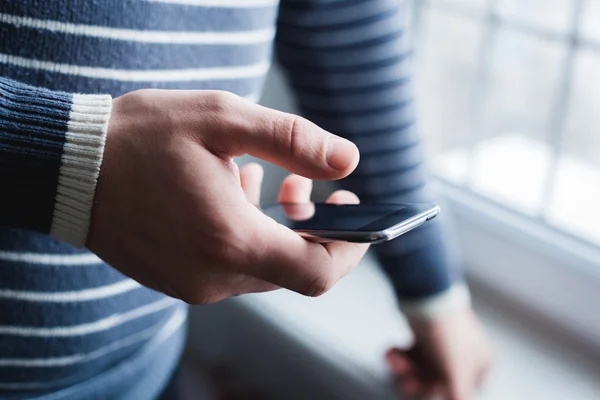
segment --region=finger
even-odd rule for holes
[[[282,182],[277,201],[280,203],[306,203],[310,202],[310,198],[313,186],[312,180],[297,175],[291,174],[286,177]]]
[[[218,135],[208,135],[204,141],[217,153],[224,153],[234,156],[249,154],[280,166],[294,173],[314,179],[340,179],[348,175],[356,168],[359,158],[359,150],[352,142],[332,134],[303,118],[264,107],[239,97],[221,92],[215,92],[213,98],[209,100],[213,103],[206,106],[212,107],[211,113],[225,129],[220,129]]]
[[[358,197],[352,192],[343,190],[340,190],[335,192],[328,198],[327,203],[344,205],[345,204],[359,204],[360,202]]]
[[[278,198],[278,202],[281,203],[284,210],[288,218],[297,221],[305,220],[310,218],[314,215],[315,209],[314,204],[310,202],[310,198],[312,190],[313,184],[312,180],[293,174],[288,176],[283,180]]]
[[[257,163],[252,163],[242,166],[240,174],[241,185],[247,199],[251,204],[258,205],[260,204],[261,187],[264,174],[263,168]]]
[[[310,202],[309,203],[291,204],[290,203],[281,205],[285,213],[289,219],[296,221],[304,221],[312,218],[315,213],[316,209],[314,203]]]

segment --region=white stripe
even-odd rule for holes
[[[278,4],[280,0],[148,0],[146,1],[161,3],[178,4],[198,6],[222,8],[251,8],[273,6]]]
[[[80,336],[105,331],[135,319],[164,310],[169,307],[178,302],[177,300],[167,297],[163,299],[129,311],[124,313],[114,314],[106,318],[93,322],[74,326],[44,327],[39,328],[14,326],[0,326],[0,335],[9,335],[31,337],[63,337]]]
[[[131,291],[140,287],[140,284],[130,279],[125,280],[109,285],[76,291],[54,292],[42,292],[26,291],[6,290],[0,289],[0,299],[18,300],[32,302],[49,302],[53,303],[82,302],[103,299],[125,293]]]
[[[171,335],[179,329],[186,319],[187,312],[185,308],[179,307],[173,314],[165,324],[161,323],[129,336],[116,341],[108,345],[86,354],[76,354],[68,356],[51,358],[0,359],[0,367],[62,367],[89,362],[101,357],[109,354],[126,347],[145,340],[154,336],[152,345],[156,345],[161,343],[168,339]],[[0,384],[1,388],[12,383]],[[48,385],[48,382],[43,383]]]
[[[447,290],[432,296],[422,299],[410,301],[400,301],[400,307],[409,320],[432,320],[444,316],[450,315],[455,312],[470,308],[471,304],[471,298],[469,290],[467,286],[464,282],[455,283]]]
[[[62,64],[14,56],[0,53],[0,63],[14,65],[20,67],[70,75],[82,76],[92,78],[134,82],[164,82],[239,79],[262,77],[267,72],[270,66],[269,61],[250,65],[227,67],[218,67],[194,69],[154,70],[132,70],[101,68],[66,64]]]
[[[139,356],[133,356],[138,359],[149,355],[156,356],[156,349],[165,343],[175,333],[181,330],[181,325],[177,326],[173,323],[163,329],[146,344],[144,346]],[[81,390],[85,391],[88,387],[88,382],[85,381],[50,394],[43,395],[35,398],[30,398],[30,400],[53,400],[77,397],[81,397]],[[35,388],[64,386],[59,382],[54,381],[50,383],[46,382],[17,383],[13,385],[28,385],[27,388]],[[164,356],[170,358],[173,356],[175,349],[171,347],[167,348],[163,347],[162,351],[171,353]],[[182,312],[184,317],[182,324],[187,316],[187,308],[184,306],[177,309]],[[16,389],[24,387],[17,386]]]
[[[46,265],[65,266],[99,265],[104,262],[94,254],[54,254],[32,253],[28,253],[4,251],[0,251],[0,261]]]
[[[0,22],[12,25],[63,33],[109,39],[148,43],[177,44],[212,45],[244,45],[270,42],[274,37],[274,28],[248,31],[220,32],[158,31],[124,29],[90,25],[68,23],[59,21],[47,20],[16,16],[8,14],[0,13]]]

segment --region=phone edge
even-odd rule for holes
[[[369,232],[367,236],[365,232],[347,231],[326,231],[304,230],[293,230],[305,239],[320,243],[336,241],[343,241],[359,243],[376,244],[392,240],[416,228],[440,214],[441,210],[440,205],[435,205],[430,209],[422,212],[385,230]]]

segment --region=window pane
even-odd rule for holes
[[[580,237],[587,241],[600,246],[600,200],[600,170],[596,167],[575,156],[565,153],[558,162],[556,180],[547,217],[550,223],[554,225],[559,229]]]
[[[583,34],[586,38],[594,40],[600,44],[600,0],[586,0],[585,5],[583,19]]]
[[[577,156],[590,163],[594,164],[600,171],[600,54],[592,51],[581,50],[575,60],[575,75],[570,96],[570,104],[566,127],[566,136],[564,146],[565,151]]]
[[[500,31],[494,45],[492,68],[490,75],[482,135],[489,136],[511,133],[523,135],[542,142],[546,140],[548,120],[557,89],[557,83],[560,79],[560,66],[564,50],[560,43],[542,40],[532,36],[505,29]]]
[[[576,58],[575,73],[570,100],[570,105],[566,128],[566,135],[563,148],[563,154],[559,160],[557,178],[548,217],[552,223],[575,234],[600,244],[600,166],[600,114],[598,113],[600,101],[600,53],[582,50]]]
[[[527,137],[523,135],[508,132],[480,142],[473,151],[473,168],[470,172],[472,189],[494,201],[512,208],[522,213],[535,217],[540,214],[542,203],[545,179],[549,170],[550,156],[550,149],[547,144]]]
[[[470,14],[452,13],[453,7],[483,10],[486,2],[463,0],[431,0],[432,4],[445,6],[426,8],[418,69],[418,82],[421,123],[428,144],[435,152],[431,165],[438,176],[470,185],[471,189],[495,201],[534,217],[539,217],[548,201],[545,219],[559,229],[600,245],[600,119],[600,52],[582,46],[576,53],[571,93],[559,93],[568,42],[551,40],[512,29],[510,25],[500,25],[491,45],[490,69],[482,86],[478,80],[480,43],[483,39],[485,19],[465,18]],[[502,17],[515,18],[519,22],[566,33],[570,24],[573,0],[497,0]],[[564,137],[555,169],[551,168],[554,152],[549,137],[555,104],[560,95],[568,96]],[[583,31],[587,38],[594,38],[600,43],[600,0],[585,0]],[[547,175],[555,170],[552,193],[545,193]],[[481,108],[474,103],[476,98],[481,98]],[[474,91],[480,91],[480,96],[473,97]],[[484,112],[480,116],[472,115],[478,111]]]
[[[499,11],[503,17],[534,25],[546,29],[559,32],[567,32],[569,29],[569,23],[571,16],[573,0],[499,0]]]
[[[543,185],[548,168],[549,152],[546,144],[549,117],[560,77],[560,63],[564,50],[561,44],[543,40],[507,29],[503,29],[499,32],[495,42],[492,56],[492,69],[490,73],[481,134],[481,141],[475,150],[472,174],[472,182],[474,189],[521,211],[534,215],[540,212],[543,193]]]
[[[421,38],[417,78],[420,119],[420,125],[429,145],[429,149],[433,154],[465,144],[469,133],[472,117],[470,110],[472,98],[473,78],[477,69],[477,55],[481,33],[481,26],[475,21],[431,10],[424,22]]]

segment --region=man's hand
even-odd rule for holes
[[[261,173],[254,167],[244,170],[241,177],[233,158],[247,153],[274,163],[300,175],[315,179],[337,179],[347,176],[358,165],[358,149],[351,143],[327,132],[302,118],[261,107],[227,92],[145,90],[130,93],[114,100],[103,163],[97,188],[88,243],[90,249],[118,270],[147,286],[194,304],[215,302],[234,295],[271,290],[284,287],[306,295],[317,296],[327,291],[355,265],[365,253],[367,246],[347,243],[316,244],[308,241],[263,214],[255,206],[260,190]],[[289,201],[298,199],[293,193],[297,184],[284,186],[281,194]],[[334,195],[333,201],[348,199],[349,194]]]
[[[491,349],[477,318],[471,309],[465,309],[435,320],[415,322],[411,322],[415,337],[415,344],[410,350],[392,349],[387,354],[387,360],[391,370],[395,377],[399,393],[420,398],[430,396],[447,400],[474,400],[476,392],[491,365]]]

